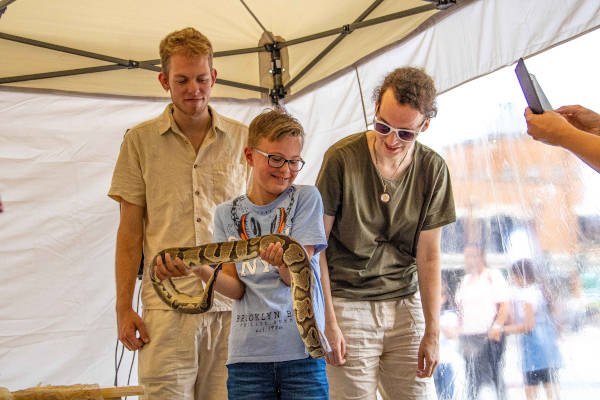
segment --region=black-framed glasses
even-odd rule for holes
[[[375,114],[373,125],[374,125],[374,130],[381,135],[386,136],[393,132],[395,132],[400,140],[406,142],[413,142],[421,132],[426,123],[428,119],[426,118],[418,130],[412,130],[404,128],[397,129],[392,127],[386,123],[378,119]]]
[[[266,153],[256,148],[253,148],[256,152],[266,157],[267,157],[268,163],[269,166],[275,168],[281,168],[287,161],[290,171],[296,172],[301,170],[305,164],[305,161],[301,159],[296,159],[290,160],[283,157],[279,155]]]

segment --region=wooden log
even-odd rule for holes
[[[46,399],[51,400],[63,399],[74,400],[97,400],[101,399],[108,400],[119,400],[124,396],[144,395],[144,386],[119,387],[99,388],[98,385],[82,385],[60,386],[50,386],[41,386],[13,392],[4,393],[1,399],[20,400],[42,400]]]
[[[120,387],[104,388],[100,389],[101,394],[105,400],[120,400],[124,396],[129,396],[144,395],[144,386],[131,386],[129,387]]]

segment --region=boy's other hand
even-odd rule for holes
[[[266,249],[262,250],[260,254],[262,259],[266,262],[276,267],[278,270],[281,278],[284,283],[289,286],[291,285],[291,275],[289,270],[283,262],[283,249],[281,243],[271,243]]]
[[[284,266],[283,259],[283,249],[281,243],[270,243],[268,247],[260,251],[260,257],[266,262],[274,266],[279,267]]]

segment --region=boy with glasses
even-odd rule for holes
[[[327,265],[331,279],[332,309],[327,309],[326,334],[333,351],[328,357],[327,371],[332,399],[375,398],[377,390],[384,399],[423,399],[436,397],[431,377],[439,359],[439,323],[441,286],[440,265],[440,247],[441,227],[456,220],[449,173],[444,160],[432,150],[416,141],[418,135],[427,130],[431,119],[436,113],[436,90],[432,79],[421,70],[413,68],[399,68],[388,75],[375,93],[376,110],[373,130],[348,136],[335,144],[326,152],[317,183],[324,202],[324,222],[329,248],[321,257],[321,266]]]
[[[324,359],[311,359],[305,348],[295,322],[290,286],[291,282],[290,272],[283,262],[281,244],[276,244],[261,252],[261,259],[233,264],[224,264],[215,285],[216,290],[233,299],[232,318],[227,365],[229,374],[227,384],[229,399],[328,399],[328,388]],[[249,192],[218,206],[215,215],[214,242],[246,239],[269,234],[284,234],[292,237],[303,245],[310,259],[313,273],[313,305],[316,319],[321,331],[324,324],[324,290],[328,291],[328,287],[322,287],[319,254],[327,245],[322,221],[323,211],[322,201],[318,191],[314,186],[292,185],[304,163],[300,156],[305,133],[298,121],[279,109],[259,114],[250,124],[248,142],[244,150],[246,160],[253,169]],[[158,258],[157,276],[162,279],[172,276],[186,275],[187,271],[179,259],[165,264]],[[206,282],[213,272],[211,267],[204,265],[193,270]]]

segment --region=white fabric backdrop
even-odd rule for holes
[[[114,372],[113,357],[116,335],[114,305],[114,246],[119,217],[118,205],[106,196],[122,138],[127,128],[159,114],[165,106],[165,101],[143,101],[0,91],[0,192],[4,205],[4,212],[0,214],[0,256],[3,279],[0,306],[0,385],[14,390],[42,383],[69,384],[88,382],[111,386]],[[215,102],[214,106],[219,112],[247,122],[262,108],[258,102],[244,104]]]

